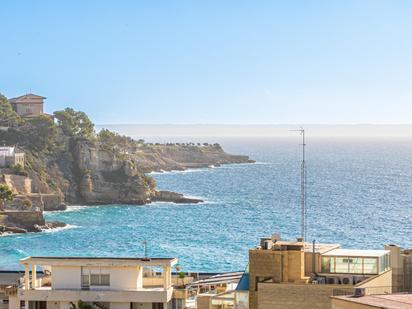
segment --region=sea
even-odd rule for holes
[[[238,271],[245,269],[248,259],[248,249],[257,246],[261,237],[277,233],[284,239],[296,239],[301,233],[300,189],[301,147],[299,137],[197,138],[186,138],[187,141],[219,142],[228,153],[249,155],[257,163],[227,165],[191,170],[160,173],[152,173],[160,189],[171,190],[204,200],[201,204],[155,203],[143,206],[120,205],[87,206],[81,205],[71,206],[65,211],[44,213],[47,220],[59,220],[68,223],[67,227],[36,233],[8,235],[0,237],[0,270],[20,269],[18,260],[27,256],[97,256],[143,257],[145,248],[143,242],[147,241],[147,254],[152,257],[177,257],[182,271],[211,272]],[[343,248],[382,249],[385,244],[396,244],[406,248],[412,248],[412,138],[337,138],[319,137],[308,139],[306,148],[307,180],[307,240],[326,243],[339,243]]]

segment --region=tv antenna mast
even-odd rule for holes
[[[148,244],[146,240],[143,240],[142,243],[144,247],[144,258],[147,259],[147,244]]]
[[[305,240],[306,240],[307,232],[307,217],[306,196],[306,156],[305,149],[306,145],[305,136],[305,131],[303,127],[299,127],[301,128],[297,130],[290,130],[299,132],[302,137],[302,152],[301,173],[301,237]]]

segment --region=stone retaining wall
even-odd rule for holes
[[[8,217],[8,221],[14,223],[18,226],[27,229],[32,229],[34,225],[44,225],[45,221],[43,215],[41,211],[6,211],[5,213]]]

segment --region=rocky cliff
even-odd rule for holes
[[[28,119],[20,117],[13,112],[8,101],[0,95],[0,123],[7,125],[0,130],[0,143],[7,145],[17,145],[26,155],[25,167],[9,167],[0,169],[4,182],[9,184],[22,201],[28,197],[37,208],[48,210],[61,209],[62,203],[87,205],[100,204],[143,204],[158,200],[185,203],[194,203],[200,200],[188,199],[181,195],[170,192],[157,192],[155,180],[147,174],[154,171],[183,170],[189,168],[197,168],[223,164],[252,162],[247,156],[231,155],[226,153],[219,144],[184,144],[180,143],[152,144],[115,133],[104,129],[97,133],[87,115],[69,108],[54,113],[54,119],[46,115]]]
[[[217,145],[198,146],[184,145],[142,145],[136,150],[124,149],[120,152],[107,149],[97,142],[83,141],[76,143],[72,149],[73,163],[70,178],[72,178],[71,185],[66,194],[66,201],[71,204],[143,204],[158,200],[182,203],[195,203],[201,200],[190,199],[178,194],[157,191],[155,180],[146,174],[153,171],[160,171],[181,170],[189,168],[197,168],[223,164],[253,162],[246,156],[236,156],[225,153],[221,147]]]

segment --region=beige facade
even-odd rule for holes
[[[23,117],[30,116],[38,116],[43,114],[44,112],[43,108],[44,102],[45,97],[44,97],[29,93],[25,95],[14,98],[9,99],[9,103],[10,102],[15,112],[19,115]]]
[[[284,308],[331,308],[331,296],[338,294],[353,294],[355,288],[363,288],[364,293],[391,293],[392,279],[392,272],[390,266],[390,250],[358,250],[340,249],[339,245],[333,244],[308,244],[299,239],[294,242],[266,238],[261,240],[261,246],[249,251],[249,309]]]
[[[10,296],[10,303],[16,305],[10,305],[9,309],[21,309],[20,305],[23,301],[25,309],[69,309],[72,302],[76,304],[79,299],[98,308],[110,309],[153,308],[166,309],[172,297],[173,292],[171,270],[178,260],[172,258],[168,259],[105,258],[64,258],[30,257],[19,261],[25,268],[24,284],[18,288],[15,294]],[[162,269],[161,279],[158,285],[145,285],[146,274],[151,273],[143,271],[150,268]],[[35,276],[38,265],[45,270],[47,275],[39,280]]]
[[[0,167],[10,167],[14,165],[21,165],[23,168],[25,164],[25,156],[24,152],[19,151],[16,147],[0,147]]]
[[[391,251],[391,265],[393,272],[393,284],[395,289],[394,292],[412,292],[412,249],[403,249],[396,245],[390,244],[392,245],[386,245],[384,248]]]

